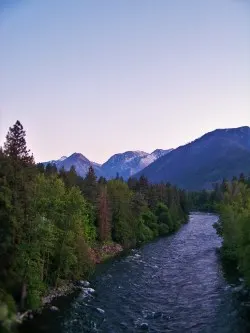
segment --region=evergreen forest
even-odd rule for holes
[[[27,309],[38,309],[41,305],[42,297],[48,293],[51,288],[56,288],[69,282],[88,277],[93,272],[95,262],[92,251],[97,251],[104,244],[120,244],[123,249],[134,247],[158,237],[167,235],[177,230],[182,224],[187,222],[188,214],[188,206],[187,193],[169,184],[152,184],[142,175],[139,180],[131,178],[126,182],[120,177],[108,181],[101,176],[98,180],[91,166],[85,178],[79,177],[73,166],[69,171],[59,170],[52,164],[44,165],[35,163],[34,158],[26,143],[26,134],[21,122],[17,121],[8,131],[4,145],[0,150],[0,320],[5,328],[9,327],[14,319],[17,312],[23,312]],[[241,185],[243,191],[248,191],[245,185]]]

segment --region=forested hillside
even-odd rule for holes
[[[185,145],[181,146],[155,161],[140,172],[137,177],[144,175],[151,181],[156,183],[165,182],[169,182],[181,188],[187,189],[191,191],[206,189],[212,190],[214,184],[220,182],[225,178],[230,179],[234,176],[238,177],[242,172],[246,175],[250,175],[250,128],[246,126],[242,127],[226,129],[220,129],[207,133],[201,137]]]
[[[9,129],[4,145],[0,150],[0,321],[5,328],[9,327],[15,318],[15,312],[38,308],[41,303],[41,297],[47,293],[49,289],[86,276],[92,272],[94,263],[92,252],[103,244],[119,243],[124,248],[128,248],[162,235],[166,235],[178,229],[182,223],[187,221],[188,208],[185,192],[167,184],[151,185],[144,176],[137,180],[130,178],[127,183],[120,178],[109,181],[102,177],[97,179],[94,170],[91,166],[85,178],[78,176],[73,166],[67,173],[63,168],[59,171],[52,165],[36,165],[33,156],[26,146],[25,132],[21,123],[17,121],[14,126]]]

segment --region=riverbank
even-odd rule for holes
[[[100,244],[96,246],[90,250],[91,256],[92,261],[96,264],[99,264],[103,262],[108,259],[112,258],[120,254],[124,249],[120,244],[112,242],[111,242],[104,244]]]
[[[55,288],[51,288],[48,292],[42,299],[42,305],[38,310],[34,311],[28,310],[24,313],[18,315],[18,323],[20,324],[24,321],[32,319],[40,315],[44,311],[48,312],[49,311],[53,313],[61,311],[60,306],[58,306],[58,302],[60,305],[60,300],[71,296],[72,295],[77,294],[81,291],[88,295],[92,293],[94,289],[89,288],[90,284],[87,280],[82,280],[78,281],[68,281],[60,287]],[[107,242],[103,244],[97,244],[89,249],[89,255],[93,264],[93,268],[97,265],[102,264],[123,254],[132,249],[132,247],[128,248],[123,248],[120,244],[113,242]],[[151,240],[153,241],[173,235],[173,233],[170,233],[164,237],[158,237]],[[139,248],[144,245],[151,242],[142,242],[139,246]],[[182,223],[175,232],[178,232],[182,225]],[[95,269],[94,268],[93,273],[94,273]],[[89,276],[84,278],[89,278]],[[188,218],[186,222],[188,222]]]
[[[172,234],[168,237],[159,238],[142,246],[119,255],[119,260],[111,260],[96,266],[95,272],[89,281],[89,292],[85,287],[80,291],[65,297],[60,297],[51,303],[58,307],[59,311],[44,310],[42,314],[31,320],[26,321],[20,328],[19,333],[47,333],[112,332],[142,332],[142,330],[158,333],[170,331],[175,332],[200,333],[200,332],[215,333],[249,332],[249,324],[244,287],[244,281],[238,279],[228,282],[224,275],[220,258],[216,250],[221,246],[221,241],[212,226],[218,217],[213,215],[203,214],[193,214],[190,218],[190,222],[182,227],[177,233]]]
[[[88,294],[92,292],[89,287],[89,282],[86,280],[81,280],[79,281],[68,281],[64,284],[59,287],[51,288],[47,293],[42,299],[42,303],[39,309],[34,311],[30,310],[27,310],[23,313],[19,313],[17,317],[17,321],[20,325],[23,321],[33,319],[33,317],[39,315],[43,310],[52,312],[61,311],[57,304],[60,298],[70,297],[70,295],[79,293],[80,290]],[[96,265],[102,264],[111,259],[113,259],[132,249],[133,248],[123,248],[120,244],[113,242],[107,242],[103,244],[97,244],[89,249],[89,255],[93,264],[94,269],[93,273],[94,273]],[[139,245],[139,247],[144,245],[149,242],[144,242]],[[151,241],[155,241],[163,237],[158,237]],[[163,238],[168,237],[174,233],[170,233]],[[182,225],[180,227],[176,232],[178,232]],[[84,278],[89,278],[89,276]]]
[[[94,247],[90,249],[90,256],[94,266],[104,262],[109,259],[114,258],[124,251],[124,248],[120,244],[111,242],[104,244],[99,244]],[[67,282],[61,286],[56,288],[52,288],[42,299],[42,307],[50,304],[54,299],[59,297],[68,295],[68,294],[72,293],[78,289],[85,288],[89,287],[89,282],[84,280],[78,281],[71,281]]]
[[[68,281],[64,284],[58,287],[52,288],[42,297],[41,303],[41,307],[34,311],[28,309],[24,312],[17,314],[15,318],[13,316],[13,322],[20,324],[25,320],[33,319],[36,315],[40,314],[45,308],[52,311],[59,311],[60,309],[53,303],[59,298],[69,296],[81,290],[88,292],[92,292],[89,287],[89,282],[86,280],[81,280],[79,281]],[[114,258],[123,252],[124,248],[120,244],[112,242],[108,242],[104,244],[98,244],[90,249],[90,257],[93,265],[97,265],[103,263],[109,259]]]

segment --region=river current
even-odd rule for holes
[[[240,312],[240,301],[235,295],[235,286],[229,284],[224,276],[219,256],[217,250],[220,246],[221,242],[212,225],[218,220],[214,214],[191,214],[189,223],[185,225],[176,233],[168,237],[159,239],[138,249],[132,250],[128,255],[98,266],[95,274],[90,282],[90,287],[94,289],[85,289],[61,307],[59,312],[47,317],[42,315],[39,320],[34,320],[32,331],[49,333],[90,333],[94,332],[113,333],[127,332],[132,333],[147,331],[157,333],[173,332],[180,333],[191,332],[212,333],[241,333],[250,332],[249,327]],[[27,332],[31,332],[31,328],[27,325]]]

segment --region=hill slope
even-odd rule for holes
[[[192,142],[178,148],[166,155],[160,158],[151,164],[136,175],[138,177],[143,174],[152,182],[169,182],[183,188],[194,190],[205,188],[211,188],[213,182],[221,181],[224,178],[231,178],[238,175],[242,172],[246,174],[250,174],[250,128],[246,126],[244,127],[229,129],[219,129],[208,133]]]

